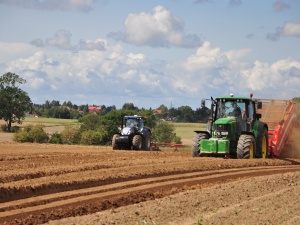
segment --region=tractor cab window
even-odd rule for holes
[[[244,101],[236,99],[233,101],[226,99],[220,99],[217,104],[217,119],[220,118],[235,117],[237,122],[237,129],[239,133],[242,131],[246,130],[246,114],[245,116],[246,110],[246,104]]]
[[[135,119],[127,119],[126,123],[126,127],[139,127],[139,122]]]
[[[245,110],[245,103],[241,101],[230,101],[223,99],[225,100],[220,99],[222,100],[218,101],[217,108],[217,118],[235,117],[242,116],[242,112],[246,111]]]
[[[144,126],[144,122],[145,122],[142,118],[139,122],[139,128],[143,128]]]
[[[249,117],[251,121],[254,119],[254,108],[253,103],[250,103],[248,108],[249,112]]]

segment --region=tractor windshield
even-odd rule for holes
[[[217,119],[220,118],[233,117],[237,117],[242,116],[242,112],[246,111],[245,110],[245,102],[235,100],[221,99],[217,102],[216,115]]]
[[[246,102],[242,100],[236,99],[233,100],[229,99],[220,99],[217,101],[216,110],[216,119],[223,118],[232,117],[236,118],[237,126],[237,132],[240,133],[241,131],[245,131],[247,129],[246,122],[247,115],[246,114]]]
[[[126,122],[126,127],[139,127],[139,121],[136,119],[127,119]]]

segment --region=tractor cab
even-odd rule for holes
[[[245,99],[238,99],[224,98],[220,98],[216,100],[215,112],[215,116],[214,120],[216,124],[223,123],[236,123],[236,131],[239,135],[242,131],[247,131],[247,114],[250,115],[254,114],[252,113],[248,113],[249,109],[252,109],[251,105],[249,105],[249,100]]]

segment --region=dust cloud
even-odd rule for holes
[[[292,133],[289,139],[284,147],[282,151],[281,158],[295,158],[299,159],[300,157],[300,128],[295,128]]]

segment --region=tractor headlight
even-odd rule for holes
[[[129,134],[134,133],[134,128],[132,127],[124,127],[121,133],[123,135],[131,135]]]

